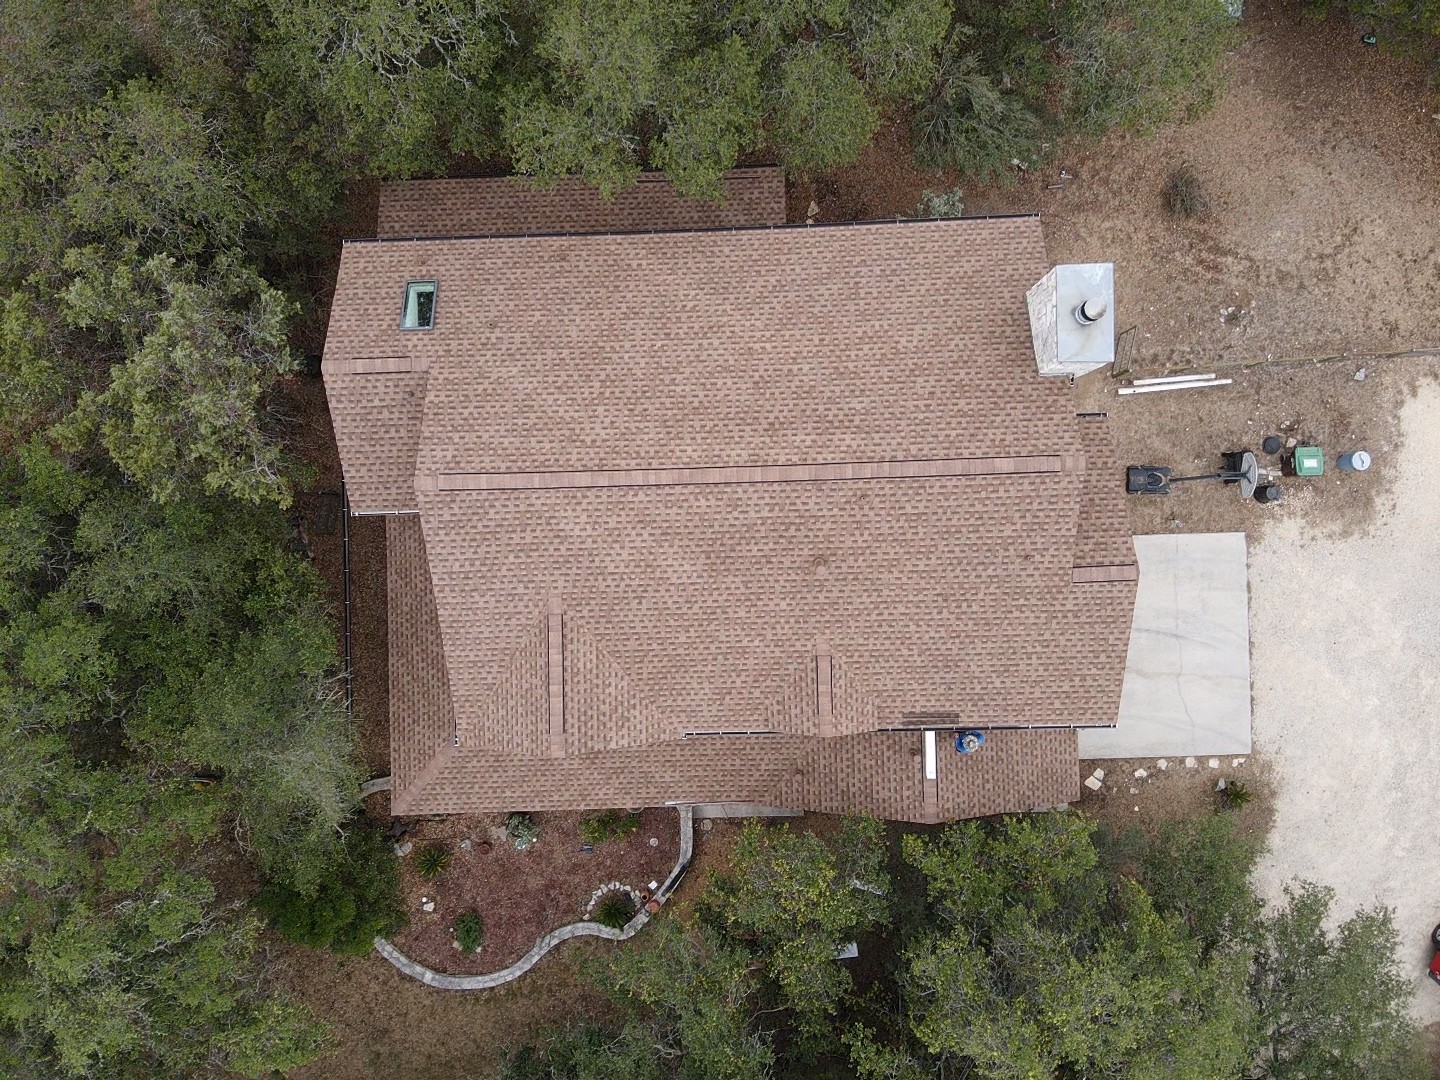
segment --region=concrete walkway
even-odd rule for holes
[[[1270,761],[1277,786],[1275,823],[1256,880],[1263,894],[1278,899],[1284,883],[1299,876],[1335,888],[1341,915],[1378,903],[1393,907],[1401,940],[1399,958],[1414,985],[1414,1014],[1424,1023],[1440,1020],[1440,991],[1423,974],[1431,953],[1428,934],[1440,919],[1440,844],[1436,843],[1437,779],[1440,774],[1440,589],[1440,489],[1435,475],[1440,456],[1440,389],[1429,383],[1402,409],[1403,441],[1401,448],[1370,447],[1376,461],[1371,472],[1392,471],[1394,505],[1365,536],[1337,539],[1318,534],[1292,519],[1276,523],[1251,553],[1255,750]],[[1373,484],[1378,477],[1328,471],[1325,484]]]
[[[518,979],[560,942],[582,936],[591,936],[620,941],[629,940],[650,920],[650,914],[642,908],[624,928],[619,930],[589,921],[568,924],[542,935],[523,957],[508,967],[495,972],[468,976],[453,976],[441,974],[407,957],[384,938],[378,936],[373,943],[376,951],[399,970],[437,989],[460,990],[488,989]],[[693,856],[693,812],[690,806],[676,807],[679,816],[680,846],[676,864],[667,878],[652,898],[663,904],[671,895],[691,863]]]

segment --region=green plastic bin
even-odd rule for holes
[[[1299,477],[1317,477],[1324,474],[1324,456],[1321,448],[1312,446],[1296,446],[1293,459],[1295,475]]]

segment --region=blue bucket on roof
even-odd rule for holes
[[[983,731],[972,730],[957,732],[954,745],[956,751],[963,754],[970,754],[979,750],[985,744],[985,735]]]

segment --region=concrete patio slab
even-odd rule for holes
[[[1251,715],[1247,551],[1244,533],[1135,536],[1140,577],[1117,727],[1079,731],[1081,759],[1249,754]]]

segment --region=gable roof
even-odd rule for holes
[[[392,718],[397,812],[738,800],[859,809],[921,819],[1049,804],[1075,794],[1075,738],[1069,730],[997,732],[976,760],[945,753],[935,782],[914,777],[921,727],[1054,728],[1114,724],[1133,602],[1134,558],[1103,419],[1076,417],[1066,384],[1034,374],[1023,293],[1047,269],[1038,218],[1011,218],[650,234],[503,237],[348,244],[343,255],[324,367],[352,504],[361,510],[419,510],[389,524]],[[406,279],[439,281],[434,330],[401,332],[397,312]],[[433,198],[396,184],[387,228]],[[490,205],[492,180],[447,187],[447,199]]]
[[[564,179],[548,192],[520,178],[419,181],[381,185],[377,238],[587,233],[644,230],[712,229],[781,224],[784,220],[784,186],[778,169],[733,169],[723,180],[721,202],[683,198],[665,179],[650,174],[609,200],[578,180]],[[403,512],[416,510],[413,478],[430,363],[436,354],[418,338],[396,348],[393,335],[373,332],[379,325],[398,334],[399,292],[369,293],[367,282],[349,277],[356,261],[353,255],[341,265],[324,356],[326,387],[352,508],[359,513]],[[417,264],[418,277],[433,276],[434,270]]]

